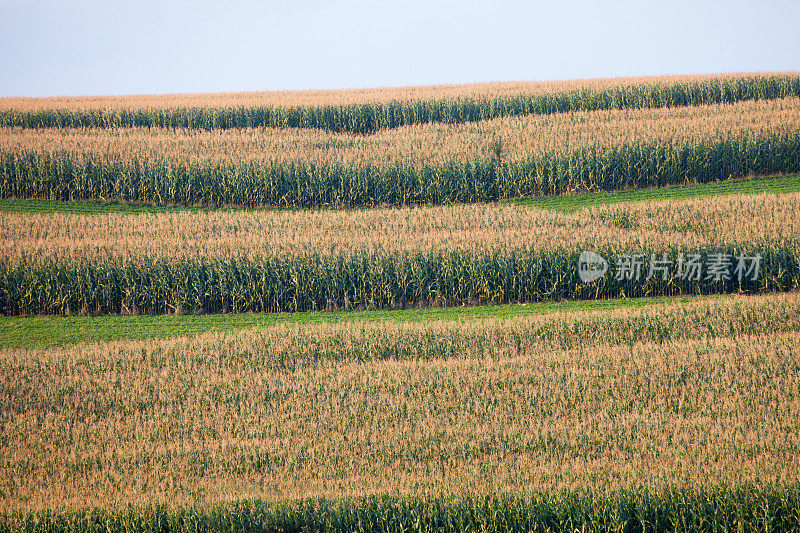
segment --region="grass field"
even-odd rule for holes
[[[197,335],[201,333],[231,331],[253,327],[281,324],[301,324],[386,321],[419,322],[442,320],[467,321],[485,318],[502,318],[558,312],[599,310],[608,310],[685,302],[717,298],[721,296],[679,296],[675,297],[663,297],[583,301],[547,302],[520,304],[393,310],[281,313],[205,315],[129,316],[109,315],[96,317],[82,316],[42,316],[16,317],[0,316],[0,348],[46,348],[83,342],[87,343]]]
[[[102,214],[117,213],[126,214],[149,213],[166,213],[184,211],[209,211],[220,208],[206,207],[176,206],[158,206],[150,204],[139,204],[115,201],[69,201],[34,199],[0,199],[0,212],[11,213],[36,213],[45,214],[58,213],[81,214]]]
[[[800,173],[782,176],[752,177],[740,179],[723,180],[718,182],[684,185],[678,185],[623,191],[596,192],[512,200],[516,204],[569,213],[577,211],[584,208],[617,204],[625,204],[664,200],[680,200],[739,194],[750,194],[769,193],[780,194],[800,191]],[[4,204],[0,201],[0,210]]]

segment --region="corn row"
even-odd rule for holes
[[[0,198],[42,198],[63,200],[110,199],[166,205],[222,205],[302,207],[331,206],[347,207],[489,201],[513,197],[549,195],[580,191],[614,190],[682,183],[688,181],[706,182],[757,173],[794,172],[800,170],[800,133],[779,133],[758,135],[741,135],[719,140],[704,140],[679,144],[668,142],[641,142],[608,148],[592,147],[569,152],[551,151],[512,161],[469,159],[453,160],[436,165],[382,165],[295,161],[263,165],[251,162],[233,163],[192,163],[176,159],[142,160],[114,155],[99,156],[29,151],[0,153]]]
[[[296,106],[213,107],[89,108],[76,110],[52,109],[17,110],[13,105],[0,111],[0,125],[34,128],[51,127],[94,127],[109,128],[132,126],[211,129],[266,127],[316,128],[336,132],[367,134],[402,126],[431,123],[453,124],[480,121],[499,117],[608,109],[626,109],[687,106],[800,96],[800,77],[794,74],[765,76],[723,77],[695,81],[626,85],[596,90],[583,88],[548,94],[522,94],[487,98],[483,97],[424,100],[390,101],[356,104]]]
[[[0,313],[8,315],[53,314],[128,314],[290,312],[314,310],[397,308],[574,299],[587,299],[711,293],[784,291],[800,287],[800,254],[795,243],[776,243],[768,249],[756,250],[751,246],[717,248],[630,250],[630,254],[678,257],[680,253],[701,255],[705,263],[711,254],[763,256],[757,279],[705,279],[679,279],[677,270],[645,280],[647,264],[639,281],[608,276],[594,283],[582,283],[578,275],[578,250],[559,249],[548,251],[525,249],[476,253],[469,251],[383,254],[362,252],[349,255],[177,260],[141,258],[131,262],[117,259],[64,261],[45,257],[36,261],[4,261],[0,263]],[[622,256],[620,250],[599,250],[612,265]]]
[[[386,495],[336,499],[314,498],[276,503],[260,500],[241,500],[199,507],[172,508],[162,505],[152,505],[116,510],[96,509],[17,513],[0,517],[0,533],[160,533],[207,533],[232,530],[253,531],[329,531],[333,532],[436,531],[446,532],[495,531],[572,532],[578,530],[602,532],[631,531],[671,531],[677,528],[694,531],[732,531],[737,529],[767,531],[791,531],[798,527],[797,513],[800,506],[800,489],[796,487],[745,486],[733,488],[701,489],[673,488],[659,491],[625,490],[609,495],[600,495],[584,490],[569,490],[549,493],[539,492],[525,497],[499,494],[488,495],[407,497]]]

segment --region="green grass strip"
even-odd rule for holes
[[[631,299],[573,301],[463,307],[392,310],[283,313],[131,316],[109,315],[95,317],[87,316],[48,316],[0,317],[0,348],[44,348],[78,343],[190,336],[208,332],[230,331],[254,326],[287,323],[309,324],[314,323],[332,323],[354,321],[389,321],[416,322],[430,320],[446,320],[463,321],[487,318],[501,318],[569,311],[609,310],[705,300],[724,297],[723,295],[699,296],[648,297]]]
[[[164,213],[186,211],[203,212],[233,209],[243,210],[246,208],[218,208],[206,206],[189,207],[183,206],[159,206],[148,204],[129,203],[116,201],[70,201],[35,199],[0,199],[0,212],[14,213],[45,214],[61,213],[68,214],[110,214],[114,213],[125,214],[156,213]]]
[[[757,194],[766,192],[780,194],[800,191],[800,174],[765,176],[725,180],[701,184],[677,185],[620,191],[591,192],[568,195],[550,196],[512,200],[517,204],[570,213],[585,208],[605,205],[663,200],[679,200],[705,197],[744,194]]]

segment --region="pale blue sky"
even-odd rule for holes
[[[544,2],[425,0],[386,2],[305,0],[268,2],[184,0],[176,1],[0,0],[0,96],[160,93],[357,87],[508,80],[533,80],[680,73],[781,70],[800,70],[800,2],[796,1],[606,1]]]

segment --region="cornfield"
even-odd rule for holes
[[[141,259],[213,259],[265,257],[331,256],[365,252],[369,254],[446,253],[453,251],[488,253],[527,248],[543,251],[590,249],[596,247],[621,251],[642,248],[732,247],[745,243],[758,248],[770,248],[776,243],[797,243],[800,235],[800,193],[764,194],[676,200],[661,200],[586,208],[572,213],[553,212],[515,204],[476,204],[335,211],[329,210],[223,210],[128,214],[76,214],[0,213],[2,236],[0,258],[20,262],[57,259],[76,261],[118,259],[129,262]]]
[[[349,207],[486,201],[584,191],[613,190],[692,182],[705,182],[753,174],[800,171],[800,98],[785,99],[690,108],[585,112],[549,117],[522,117],[462,125],[430,125],[401,128],[365,137],[308,130],[255,129],[215,132],[145,128],[28,130],[14,127],[0,130],[0,198],[44,198],[61,200],[110,199],[161,205],[222,205],[298,207],[329,206]]]
[[[709,489],[691,490],[674,488],[658,492],[628,490],[612,496],[599,496],[587,491],[577,490],[517,497],[497,495],[458,497],[437,496],[419,497],[375,496],[338,499],[315,498],[276,504],[259,500],[246,500],[194,508],[170,508],[152,505],[124,510],[91,509],[5,515],[0,517],[2,533],[123,533],[207,533],[233,530],[262,531],[423,532],[506,531],[557,532],[592,531],[596,532],[639,531],[685,531],[708,532],[741,530],[762,531],[793,531],[797,526],[796,511],[800,502],[799,488],[743,487],[735,489]]]
[[[297,92],[29,99],[0,97],[0,199],[147,203],[148,213],[77,214],[0,212],[0,324],[90,324],[98,320],[16,315],[188,314],[390,309],[674,295],[711,295],[610,310],[456,316],[407,322],[348,314],[288,321],[185,337],[169,330],[166,338],[71,344],[25,349],[0,348],[0,533],[210,533],[216,531],[551,531],[800,530],[800,193],[750,194],[587,207],[565,214],[500,200],[714,181],[748,175],[800,172],[800,75],[794,72]],[[146,327],[165,317],[134,319]]]
[[[80,510],[100,506],[110,528],[123,527],[114,517],[120,513],[140,525],[149,508],[172,517],[219,508],[226,520],[249,520],[247,511],[235,512],[240,500],[259,497],[265,506],[288,509],[309,506],[305,521],[323,520],[319,506],[371,507],[363,495],[388,494],[418,510],[423,498],[441,494],[447,501],[491,495],[525,499],[536,493],[549,502],[582,502],[574,512],[608,509],[618,497],[633,498],[655,513],[669,510],[670,494],[706,496],[718,504],[683,509],[704,518],[736,509],[734,517],[715,519],[790,523],[797,518],[794,495],[798,482],[797,385],[800,348],[800,296],[793,294],[735,296],[599,312],[583,311],[464,321],[286,324],[192,337],[77,345],[43,350],[0,350],[0,391],[4,445],[0,450],[0,500],[8,522],[20,528],[88,526],[79,525]],[[530,520],[546,519],[549,513],[530,510]],[[630,521],[635,514],[626,512],[619,520]],[[753,510],[754,500],[768,505]]]
[[[674,271],[667,279],[618,280],[608,277],[591,285],[583,284],[578,276],[578,250],[541,253],[528,249],[475,255],[470,252],[399,254],[389,256],[365,253],[327,257],[199,259],[166,261],[141,259],[134,263],[111,261],[94,262],[0,263],[0,313],[10,315],[59,314],[123,314],[289,312],[313,310],[370,309],[515,303],[549,300],[610,298],[730,292],[754,292],[785,291],[800,287],[800,251],[796,246],[786,247],[776,246],[764,251],[740,248],[642,249],[629,252],[660,258],[664,253],[673,263],[681,255],[699,254],[701,263],[709,263],[713,254],[724,254],[731,258],[762,256],[759,279],[679,279]],[[614,265],[624,255],[599,249],[599,253]]]
[[[411,307],[729,292],[785,291],[800,287],[799,193],[776,196],[770,194],[677,202],[658,202],[590,209],[571,214],[552,213],[520,206],[477,205],[340,212],[230,212],[123,215],[0,215],[6,238],[0,257],[0,311],[4,314],[132,314],[260,312]],[[730,258],[762,256],[757,279],[730,274],[724,278],[680,278],[677,269],[647,280],[649,259],[665,255],[674,263],[680,255],[698,254],[705,265],[714,254],[727,254]],[[618,279],[610,275],[593,283],[583,283],[578,276],[578,257],[585,249],[594,250],[614,265],[625,255],[638,254],[644,259],[640,280]]]
[[[779,74],[731,75],[641,79],[595,80],[542,84],[512,84],[508,87],[488,85],[425,90],[403,89],[376,91],[372,94],[348,99],[349,91],[340,97],[335,94],[302,95],[287,93],[253,95],[174,97],[83,99],[66,100],[62,99],[5,99],[0,104],[0,125],[34,128],[49,127],[92,127],[111,128],[131,126],[206,129],[242,128],[247,127],[312,128],[366,135],[384,129],[428,123],[454,124],[487,120],[507,116],[561,113],[575,111],[687,106],[800,96],[800,78],[794,73]],[[310,100],[307,104],[291,105],[298,98]],[[180,106],[181,101],[193,102],[191,106]]]

